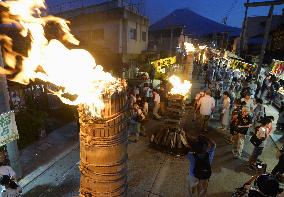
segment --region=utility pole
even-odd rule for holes
[[[239,56],[242,56],[244,48],[245,42],[245,38],[247,26],[247,19],[248,7],[246,7],[245,14],[245,15],[242,26],[242,30],[240,38],[239,52]],[[247,0],[247,2],[248,4],[250,0]]]
[[[6,145],[8,156],[10,162],[10,166],[14,169],[18,178],[22,177],[22,171],[19,159],[19,153],[16,139],[15,141],[11,142],[7,144]],[[0,113],[4,113],[10,111],[10,102],[9,104],[10,99],[8,91],[8,89],[6,77],[5,75],[1,75],[0,78]],[[0,66],[4,67],[4,63],[2,57],[2,51],[0,46]]]
[[[172,56],[173,40],[173,27],[171,27],[170,30],[170,56]]]
[[[264,35],[261,51],[259,62],[259,66],[260,65],[263,63],[266,47],[268,42],[269,34],[271,26],[272,19],[273,15],[274,6],[272,5],[270,8],[268,16],[266,22],[265,30]]]

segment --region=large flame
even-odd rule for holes
[[[174,94],[179,95],[186,96],[189,92],[190,89],[192,85],[190,82],[190,81],[185,80],[182,82],[180,78],[174,75],[169,78],[169,82],[171,83],[173,87],[169,93],[169,94],[176,95]]]
[[[104,72],[102,67],[96,64],[95,60],[88,51],[81,49],[68,49],[60,41],[78,46],[79,43],[70,32],[67,22],[63,19],[51,16],[42,16],[45,9],[45,4],[44,0],[19,0],[13,1],[0,2],[1,12],[1,21],[2,25],[12,24],[17,27],[21,35],[25,38],[31,37],[31,46],[26,56],[15,52],[12,46],[12,38],[5,35],[0,35],[0,40],[4,41],[4,59],[8,69],[1,69],[1,74],[14,74],[15,76],[11,80],[24,84],[28,84],[32,80],[39,79],[46,82],[50,82],[60,87],[60,91],[54,92],[65,103],[72,105],[84,104],[93,116],[101,116],[101,112],[104,108],[103,94],[111,94],[121,88],[123,84],[119,79],[112,77],[110,73]],[[45,31],[49,24],[56,24],[51,29],[57,27],[57,32],[50,35]],[[62,96],[67,93],[77,96],[75,100],[70,100]],[[19,70],[19,56],[21,65]]]

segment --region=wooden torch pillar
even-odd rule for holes
[[[96,118],[89,115],[86,111],[84,106],[82,105],[78,107],[80,126],[80,170],[81,174],[80,183],[80,197],[102,197],[127,196],[127,127],[126,116],[124,112],[126,104],[126,97],[124,92],[114,94],[109,98],[105,98],[105,108],[102,113],[102,118]]]

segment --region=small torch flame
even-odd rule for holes
[[[0,2],[1,13],[0,18],[0,23],[5,24],[13,24],[17,26],[21,35],[25,38],[30,37],[31,42],[31,46],[26,56],[13,51],[11,38],[4,34],[0,35],[0,40],[4,41],[4,59],[8,68],[7,70],[1,69],[0,72],[3,74],[11,73],[15,76],[12,80],[23,84],[27,84],[31,81],[38,79],[57,85],[61,90],[54,93],[66,104],[74,105],[83,104],[93,116],[100,117],[101,112],[104,108],[103,95],[108,94],[110,95],[117,90],[121,90],[124,85],[122,81],[113,77],[110,73],[104,72],[102,67],[96,64],[95,60],[88,51],[81,49],[69,49],[59,41],[69,44],[78,45],[79,41],[72,35],[66,21],[63,19],[51,16],[41,17],[41,12],[45,10],[45,4],[44,0],[20,0],[12,1]],[[63,97],[65,93],[76,95],[76,100],[71,100]],[[49,34],[46,29],[53,29],[54,32]],[[18,67],[20,55],[20,69]],[[52,23],[55,26],[49,27]]]
[[[190,81],[185,80],[182,82],[180,78],[174,75],[169,78],[169,82],[173,85],[173,87],[169,93],[169,94],[176,95],[174,94],[179,95],[186,96],[189,92],[190,89],[192,85],[190,82]]]
[[[189,53],[190,52],[194,52],[196,50],[193,44],[191,43],[185,42],[184,44],[186,52]]]
[[[201,50],[203,50],[208,46],[204,45],[200,45],[199,48]]]

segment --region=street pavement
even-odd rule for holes
[[[154,197],[158,196],[169,197],[182,197],[187,196],[187,178],[189,163],[186,156],[174,156],[152,149],[149,145],[149,137],[160,128],[163,122],[161,121],[150,120],[146,125],[147,137],[141,137],[137,143],[129,143],[128,148],[128,196],[139,197]],[[59,139],[63,145],[70,140],[73,142],[66,148],[54,148],[58,150],[58,155],[55,151],[48,166],[48,162],[33,166],[33,172],[38,176],[31,176],[31,179],[27,176],[20,182],[23,187],[23,195],[29,197],[37,196],[44,197],[73,197],[78,195],[80,181],[79,162],[79,146],[76,136],[72,139],[64,138]],[[209,183],[208,194],[209,197],[223,197],[230,196],[235,187],[239,187],[255,173],[248,170],[246,166],[248,157],[252,150],[252,146],[247,137],[245,145],[245,151],[243,159],[234,159],[231,152],[232,146],[226,142],[225,138],[229,135],[228,131],[224,132],[217,129],[218,125],[218,121],[213,119],[210,123],[210,128],[207,135],[216,142],[217,146],[214,160],[212,165],[213,173]],[[267,170],[270,172],[276,163],[275,152],[275,143],[280,147],[283,143],[282,133],[277,133],[273,136],[274,142],[271,137],[260,159],[268,164]],[[198,135],[201,129],[198,122],[191,122],[192,109],[188,109],[184,128],[188,135]],[[76,130],[76,126],[71,124],[71,126],[63,127],[61,132],[66,135],[73,128],[73,135]],[[267,115],[274,115],[277,120],[277,111],[271,107],[267,107],[266,110]],[[48,148],[37,157],[50,157],[49,152],[52,148]],[[194,82],[192,91],[193,95],[199,90],[200,84]],[[57,135],[61,135],[59,131]]]

